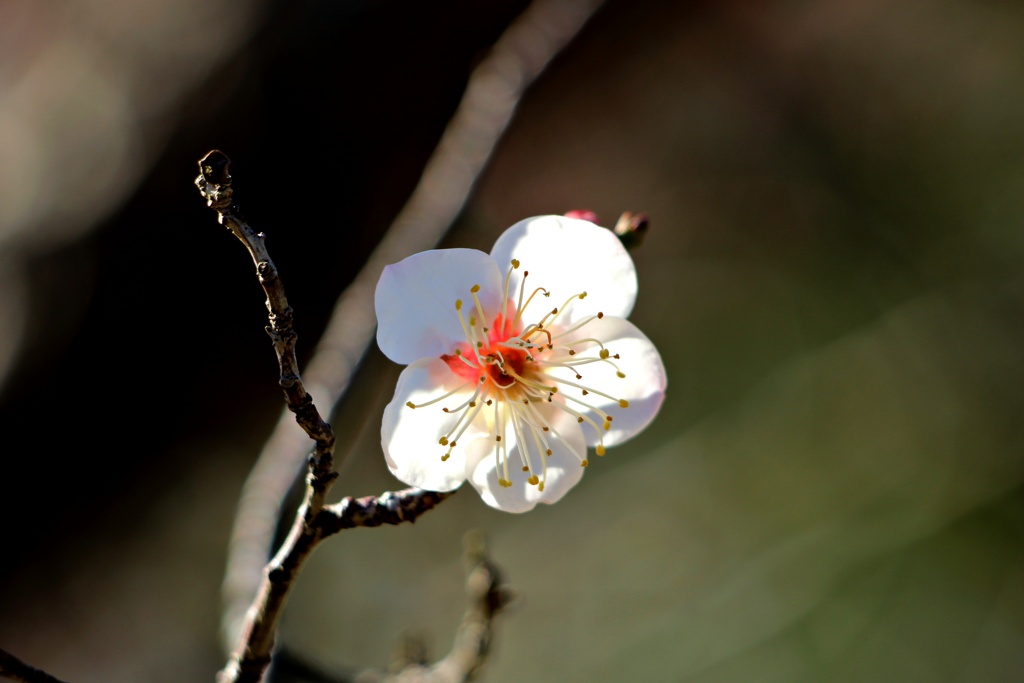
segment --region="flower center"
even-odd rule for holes
[[[514,384],[527,372],[527,363],[529,356],[526,350],[508,344],[508,338],[516,337],[517,332],[502,333],[507,329],[503,324],[503,316],[498,315],[490,326],[476,330],[476,317],[470,317],[469,321],[470,333],[476,332],[475,338],[457,346],[453,354],[445,354],[440,357],[445,361],[454,374],[468,381],[482,378],[492,386],[505,390],[512,389]]]
[[[538,321],[524,325],[522,314],[536,296],[550,297],[548,290],[538,287],[524,299],[529,271],[524,271],[516,302],[508,297],[511,274],[521,264],[514,258],[504,281],[504,311],[490,318],[479,299],[480,285],[470,288],[473,303],[466,312],[462,298],[454,303],[464,334],[464,341],[457,344],[452,353],[441,356],[454,375],[464,381],[456,389],[422,404],[406,403],[411,408],[422,408],[456,396],[470,396],[455,407],[441,407],[442,412],[458,414],[455,424],[438,442],[448,450],[440,457],[445,462],[470,424],[484,425],[494,439],[499,485],[511,487],[507,433],[513,433],[527,482],[543,491],[547,468],[546,457],[552,455],[551,438],[557,439],[586,467],[590,462],[552,425],[552,408],[562,411],[597,432],[596,454],[604,456],[603,431],[609,430],[612,416],[586,399],[589,394],[601,396],[627,409],[628,401],[582,383],[584,366],[596,363],[612,365],[618,378],[625,378],[615,362],[618,358],[595,336],[584,337],[580,331],[604,318],[601,312],[566,326],[559,323],[560,315],[576,301],[586,298],[586,291],[570,296],[561,307],[551,309]],[[577,381],[563,378],[567,369]]]

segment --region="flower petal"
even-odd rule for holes
[[[503,276],[514,257],[522,266],[513,272],[509,288],[511,298],[516,299],[524,272],[529,271],[526,296],[537,287],[543,287],[551,292],[550,298],[535,297],[524,318],[528,323],[539,319],[552,307],[559,306],[570,296],[586,291],[588,296],[582,300],[576,299],[562,314],[561,320],[573,322],[601,311],[606,315],[627,317],[632,310],[637,294],[637,276],[631,257],[613,232],[586,221],[558,216],[540,216],[521,221],[508,228],[497,240],[491,253]]]
[[[586,446],[580,426],[574,421],[555,416],[554,427],[565,441],[549,436],[547,442],[552,451],[552,456],[545,456],[537,452],[533,443],[528,444],[531,460],[539,477],[542,473],[539,458],[546,457],[547,470],[543,477],[545,486],[543,493],[538,486],[527,483],[528,474],[521,471],[523,461],[512,429],[507,430],[506,438],[510,439],[509,463],[511,487],[503,487],[497,482],[501,473],[497,469],[494,451],[495,441],[489,436],[475,440],[468,448],[467,460],[471,467],[475,460],[476,464],[469,474],[470,483],[478,490],[483,501],[490,506],[508,512],[522,513],[531,510],[539,503],[554,504],[581,480],[585,468],[581,466],[580,457],[586,457]]]
[[[481,251],[469,249],[445,249],[427,251],[413,255],[398,263],[385,267],[377,286],[375,296],[375,309],[378,322],[377,341],[384,354],[397,363],[408,364],[418,359],[452,352],[455,343],[464,341],[464,334],[455,309],[455,301],[462,298],[467,315],[473,309],[472,286],[479,284],[481,289],[478,295],[486,310],[498,312],[501,299],[503,276],[490,256]]]
[[[393,400],[385,407],[381,431],[381,444],[389,468],[396,477],[407,484],[434,491],[449,491],[458,488],[466,478],[465,448],[460,444],[453,450],[447,462],[440,459],[449,449],[439,444],[440,438],[451,432],[461,413],[443,412],[442,407],[454,408],[471,397],[473,389],[472,383],[467,383],[465,389],[438,403],[413,409],[405,403],[422,404],[457,388],[465,381],[457,377],[441,359],[427,358],[412,363],[400,373]],[[467,444],[478,434],[471,425],[463,437]]]
[[[603,319],[593,321],[559,341],[569,344],[575,339],[596,338],[603,342],[610,355],[608,362],[599,361],[575,367],[575,371],[564,368],[556,368],[549,371],[551,376],[610,394],[613,398],[602,396],[592,391],[584,397],[580,388],[565,384],[560,385],[557,398],[567,401],[568,406],[593,420],[600,426],[603,419],[598,412],[567,398],[572,397],[604,411],[613,417],[609,430],[602,432],[604,445],[611,446],[624,442],[645,428],[653,419],[661,407],[667,384],[667,376],[659,353],[650,340],[632,322],[606,315]],[[585,423],[583,432],[589,446],[595,446],[599,443],[597,432],[589,423]],[[575,361],[598,356],[599,347],[591,346],[588,350],[579,352],[570,358]],[[560,354],[550,358],[554,360],[569,360],[569,356]],[[628,400],[628,408],[620,408],[617,399]],[[624,379],[617,376],[618,370],[625,374]],[[575,378],[577,373],[582,375],[582,379]]]

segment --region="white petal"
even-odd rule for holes
[[[494,451],[495,443],[492,437],[482,437],[469,446],[470,452],[467,456],[470,465],[477,463],[470,473],[470,482],[479,492],[483,501],[490,506],[504,511],[517,513],[529,511],[539,503],[551,504],[557,502],[582,478],[584,469],[581,464],[580,457],[586,457],[586,446],[581,429],[575,421],[566,419],[557,414],[554,418],[554,427],[565,441],[551,436],[547,436],[547,443],[553,452],[551,456],[541,455],[529,434],[525,436],[535,474],[543,479],[545,486],[542,493],[538,486],[527,484],[528,474],[522,471],[521,445],[515,442],[513,430],[509,428],[505,437],[510,440],[509,465],[509,476],[513,485],[507,488],[500,486],[497,479],[504,473],[497,471]],[[540,458],[546,458],[547,469],[543,477]]]
[[[543,287],[551,292],[550,298],[536,296],[524,315],[526,323],[536,322],[550,309],[561,306],[569,296],[586,291],[588,296],[584,300],[575,299],[559,318],[571,322],[602,311],[605,315],[627,317],[632,310],[637,294],[637,276],[631,257],[613,232],[586,221],[558,216],[541,216],[520,221],[505,231],[497,240],[491,254],[504,276],[513,257],[522,264],[513,274],[509,289],[511,298],[516,299],[524,271],[529,271],[525,289],[527,297],[536,287]]]
[[[549,371],[552,376],[609,394],[610,398],[591,392],[584,396],[580,388],[561,383],[556,398],[600,425],[603,420],[597,412],[567,398],[572,397],[605,411],[613,418],[609,431],[602,431],[604,445],[610,446],[624,442],[644,429],[654,418],[662,404],[667,384],[666,372],[659,353],[652,343],[636,326],[624,319],[606,316],[602,319],[596,319],[558,342],[571,344],[573,339],[596,338],[603,342],[610,355],[609,362],[596,362],[575,366],[575,371],[560,368]],[[576,361],[599,356],[599,346],[585,342],[576,346],[577,355],[555,354],[545,358]],[[584,423],[583,430],[588,445],[595,446],[599,443],[597,432],[589,423]],[[621,408],[616,399],[628,400],[628,408]],[[625,374],[625,378],[618,377],[616,368]],[[582,379],[575,378],[577,373],[582,375]]]
[[[407,364],[424,357],[436,357],[453,351],[455,343],[465,341],[464,334],[456,312],[455,303],[457,299],[463,300],[463,311],[468,317],[475,310],[470,289],[478,283],[481,287],[479,297],[489,316],[498,314],[503,277],[492,258],[481,251],[469,249],[429,250],[416,254],[385,268],[377,285],[375,296],[375,309],[378,322],[377,341],[385,356],[398,363]]]
[[[457,413],[445,413],[442,408],[454,408],[470,398],[473,389],[472,385],[448,398],[432,405],[412,409],[405,404],[410,401],[418,405],[447,393],[464,382],[453,373],[446,363],[438,359],[421,359],[406,367],[400,374],[393,399],[385,408],[381,431],[381,444],[389,468],[396,477],[407,484],[434,491],[449,491],[459,487],[466,478],[465,449],[462,442],[467,444],[479,433],[472,425],[445,462],[440,459],[449,449],[439,444],[439,439],[451,431],[459,417]]]

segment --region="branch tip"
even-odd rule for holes
[[[198,163],[200,170],[200,174],[204,181],[211,184],[224,185],[229,185],[231,182],[230,167],[231,161],[229,157],[219,150],[210,150]]]

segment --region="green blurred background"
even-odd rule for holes
[[[1024,681],[1024,5],[1003,1],[659,2],[610,0],[532,88],[446,244],[487,249],[505,227],[526,216],[586,207],[611,224],[622,210],[645,210],[653,221],[647,241],[635,253],[641,290],[633,320],[661,349],[669,375],[669,393],[659,419],[636,440],[610,451],[560,504],[518,517],[491,511],[468,488],[411,527],[351,531],[323,545],[307,567],[284,620],[282,640],[296,655],[335,669],[384,666],[403,629],[425,636],[436,656],[446,652],[463,606],[460,537],[479,527],[520,598],[501,622],[485,681],[861,682]],[[197,157],[216,146],[234,157],[238,192],[249,218],[265,232],[298,316],[301,351],[310,352],[335,300],[404,202],[481,55],[527,3],[363,1],[275,3],[167,0],[142,8],[112,0],[88,8],[11,0],[0,11],[0,117],[6,170],[0,172],[4,382],[0,420],[7,436],[0,464],[0,646],[72,682],[209,680],[222,663],[216,637],[225,547],[240,486],[281,407],[260,293],[246,253],[214,220],[191,185]],[[349,452],[336,495],[365,495],[396,487],[379,453],[379,419],[399,370],[374,351],[334,423]],[[314,200],[297,209],[289,170],[297,158],[312,171],[299,180]]]

